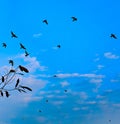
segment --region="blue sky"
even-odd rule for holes
[[[28,68],[30,72],[23,77],[19,77],[22,84],[31,87],[34,91],[26,93],[19,93],[15,91],[10,92],[10,98],[0,97],[0,124],[27,124],[25,123],[34,124],[74,124],[119,124],[120,120],[119,116],[120,112],[120,101],[119,97],[120,93],[120,74],[119,70],[120,58],[120,19],[119,14],[120,10],[119,6],[120,2],[119,0],[103,0],[99,1],[95,0],[83,0],[85,1],[77,0],[48,0],[44,1],[40,0],[22,0],[18,1],[14,0],[5,0],[0,2],[0,17],[1,15],[0,24],[0,45],[1,43],[0,52],[1,61],[0,64],[0,75],[5,74],[8,70],[9,66],[8,59],[14,59],[15,67],[20,64],[21,64]],[[26,57],[24,55],[24,51],[20,49],[19,43],[22,43],[27,49],[30,55]],[[10,31],[13,31],[19,38],[11,38]],[[110,37],[111,33],[115,34],[118,38],[116,39]],[[71,17],[75,16],[78,20],[73,23]],[[48,25],[42,22],[44,19],[48,19]],[[6,48],[1,47],[3,42],[7,44]],[[62,48],[56,48],[59,43]],[[57,75],[57,77],[53,77],[53,75]],[[67,92],[63,91],[67,89]]]

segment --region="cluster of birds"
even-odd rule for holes
[[[29,54],[27,51],[26,47],[21,43],[19,43],[20,45],[20,49],[22,49],[26,52],[25,53],[26,58]],[[18,37],[15,33],[11,31],[11,37],[14,38],[18,38]],[[2,45],[5,49],[7,46],[8,45],[4,42],[3,41]]]

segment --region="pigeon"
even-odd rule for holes
[[[2,43],[2,45],[5,49],[7,47],[6,43]]]
[[[48,102],[48,100],[45,101]]]
[[[76,17],[71,17],[73,22],[78,20],[77,19]]]
[[[110,38],[111,37],[112,38],[117,39],[117,38],[115,34],[111,34]]]
[[[25,53],[26,58],[29,54],[26,50]]]
[[[20,48],[25,50],[27,49],[23,46],[24,45],[20,43]]]
[[[58,48],[61,48],[61,45],[57,45]]]
[[[57,77],[57,75],[53,75],[53,77]]]
[[[63,90],[66,92],[67,92],[67,90]]]
[[[9,65],[10,63],[13,67],[14,63],[13,60],[9,60]]]
[[[44,24],[48,25],[48,21],[45,19],[44,21],[43,19],[43,23],[46,23]]]
[[[14,38],[19,38],[14,34],[11,30],[11,37]]]

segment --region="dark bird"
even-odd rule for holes
[[[48,25],[48,22],[45,18],[45,20],[43,20],[43,24],[44,23]]]
[[[26,58],[29,54],[26,50],[25,53]]]
[[[67,90],[63,90],[66,92],[67,92]]]
[[[45,101],[48,102],[48,100]]]
[[[77,19],[76,17],[71,17],[73,22],[78,20]]]
[[[7,44],[6,43],[2,43],[2,45],[5,49],[7,46]]]
[[[9,65],[10,63],[13,67],[14,63],[13,60],[9,60]]]
[[[61,45],[57,45],[58,48],[61,48]]]
[[[20,43],[20,48],[26,50],[26,49],[23,44]]]
[[[117,38],[115,34],[111,34],[110,38],[111,37],[112,38],[117,39]]]
[[[11,37],[14,38],[18,38],[15,33],[14,34],[11,30]]]
[[[6,81],[5,80],[4,76],[2,76],[2,82]]]
[[[57,75],[53,75],[53,77],[57,77]]]
[[[38,112],[43,112],[40,110],[38,110]]]

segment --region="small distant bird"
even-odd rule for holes
[[[66,92],[67,92],[67,90],[63,90]]]
[[[48,22],[45,18],[45,20],[43,20],[43,24],[44,23],[48,25]]]
[[[78,20],[77,19],[76,17],[71,17],[73,22]]]
[[[26,49],[23,44],[20,43],[20,48],[26,50]]]
[[[9,65],[10,63],[13,67],[14,63],[13,60],[9,60]]]
[[[38,110],[38,112],[43,112],[40,110]]]
[[[7,46],[7,44],[6,43],[2,43],[2,45],[5,49]]]
[[[110,38],[111,37],[112,38],[117,39],[117,38],[115,34],[111,34]]]
[[[61,45],[57,45],[58,48],[61,48]]]
[[[29,54],[26,50],[25,53],[26,58]]]
[[[53,77],[57,77],[57,75],[53,75]]]
[[[48,102],[48,100],[45,101]]]
[[[11,30],[11,37],[14,38],[18,38],[15,34],[15,32],[14,34]]]
[[[111,120],[108,121],[111,122]]]

